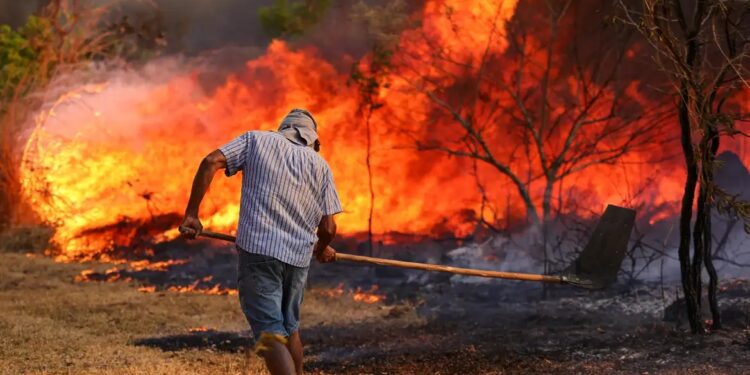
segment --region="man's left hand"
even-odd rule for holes
[[[335,262],[336,258],[336,252],[333,248],[329,247],[327,247],[321,251],[316,251],[314,255],[318,262],[323,263],[328,263]]]
[[[195,216],[190,215],[186,215],[182,223],[178,229],[181,235],[190,239],[194,239],[203,231],[203,227],[199,219]]]

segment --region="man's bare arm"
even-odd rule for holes
[[[218,170],[226,168],[227,161],[223,153],[219,150],[215,150],[205,157],[202,161],[197,171],[193,181],[190,197],[185,212],[185,217],[179,229],[181,233],[189,238],[194,238],[203,230],[202,225],[198,217],[199,207],[213,179],[213,177]]]
[[[326,263],[335,261],[335,251],[331,248],[329,246],[336,234],[336,224],[333,215],[324,215],[322,218],[318,226],[317,232],[318,240],[314,249],[314,254],[317,260],[322,263]]]

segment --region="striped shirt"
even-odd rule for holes
[[[340,202],[329,166],[312,148],[295,144],[277,132],[249,131],[219,148],[227,159],[226,175],[231,176],[242,170],[242,188],[236,245],[247,252],[270,256],[295,267],[305,267],[309,265],[314,245],[317,241],[316,230],[323,215],[332,215],[342,211]]]

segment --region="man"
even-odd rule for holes
[[[333,215],[342,211],[330,169],[324,159],[318,155],[320,144],[318,138],[316,121],[307,110],[293,109],[282,121],[277,132],[249,131],[204,157],[195,176],[184,220],[179,229],[184,236],[194,239],[203,229],[198,217],[199,207],[216,171],[223,169],[228,177],[243,170],[239,225],[236,243],[239,255],[238,268],[238,283],[241,307],[251,327],[256,340],[255,352],[263,357],[269,370],[273,375],[302,374],[303,352],[299,332],[299,314],[311,256],[324,263],[335,261],[335,251],[328,246],[337,232]]]

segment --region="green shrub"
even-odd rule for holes
[[[266,33],[273,37],[279,37],[300,35],[319,22],[329,7],[331,2],[330,0],[312,0],[298,1],[276,0],[273,5],[260,8],[259,13],[259,19]]]

